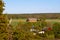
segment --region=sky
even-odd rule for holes
[[[4,13],[12,13],[10,14],[15,13],[60,13],[60,0],[3,0],[5,3],[5,8]]]

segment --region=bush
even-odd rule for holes
[[[53,30],[55,37],[56,38],[60,38],[60,23],[54,23],[53,26]]]
[[[33,40],[31,39],[36,40],[34,39],[38,40],[41,39],[41,36],[37,35],[33,35],[33,32],[30,32],[30,28],[31,29],[33,24],[34,24],[36,30],[40,30],[40,28],[37,22],[35,23],[31,23],[29,22],[23,23],[21,22],[17,25],[19,26],[14,27],[16,28],[12,27],[13,29],[13,40]]]

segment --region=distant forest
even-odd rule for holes
[[[7,14],[8,18],[38,18],[43,17],[49,19],[60,19],[60,13],[36,13],[32,14]]]

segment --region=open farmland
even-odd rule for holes
[[[26,21],[26,19],[12,19],[11,25],[15,27],[20,23],[22,22],[24,24]]]
[[[50,23],[55,22],[60,22],[60,19],[47,19],[44,21],[48,22],[52,22]],[[28,22],[26,20],[28,19],[13,19],[12,22]]]
[[[60,22],[60,19],[46,19],[45,21],[48,23],[55,24],[53,23]]]
[[[13,19],[11,25],[15,27],[18,26],[19,22],[20,23],[24,24],[27,23],[26,19]],[[46,19],[45,22],[52,24],[57,23],[55,22],[60,22],[60,19]],[[31,21],[31,23],[32,23],[32,22]],[[37,25],[38,25],[38,24],[37,23]]]
[[[60,19],[46,19],[46,22],[60,22]]]

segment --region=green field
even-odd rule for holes
[[[60,19],[46,19],[47,22],[60,22]]]
[[[26,19],[13,19],[12,22],[13,27],[14,26],[21,22],[25,23],[24,22],[26,23]],[[44,21],[52,23],[59,22],[60,22],[60,19],[47,19]]]
[[[16,34],[12,36],[17,37],[20,40],[20,39],[23,39],[23,40],[32,40],[33,39],[33,40],[44,40],[45,38],[46,40],[54,40],[55,39],[55,35],[52,30],[50,31],[47,30],[47,32],[44,34],[44,37],[40,37],[43,36],[42,34],[41,35],[40,34],[37,34],[37,35],[33,35],[34,32],[30,32],[30,30],[32,28],[32,25],[34,25],[36,30],[40,30],[41,31],[42,28],[44,27],[46,27],[46,23],[45,22],[47,22],[48,25],[48,27],[52,26],[53,27],[51,24],[54,24],[54,23],[60,23],[60,19],[46,19],[45,22],[42,23],[42,25],[40,25],[41,23],[40,22],[36,22],[34,23],[34,22],[26,22],[26,19],[13,19],[11,24],[15,32],[19,34]],[[57,31],[60,27],[59,26],[60,24],[57,24],[56,28],[53,29],[56,30],[55,32],[57,32]],[[60,37],[59,35],[60,35],[60,34],[58,34],[58,37]],[[23,20],[22,22],[21,20]],[[58,28],[56,29],[56,28]],[[27,36],[25,37],[25,36]],[[24,37],[22,38],[22,37]],[[40,25],[40,26],[39,26]],[[58,27],[59,27],[59,28]],[[59,31],[60,32],[60,31]],[[28,38],[28,39],[27,38]]]

